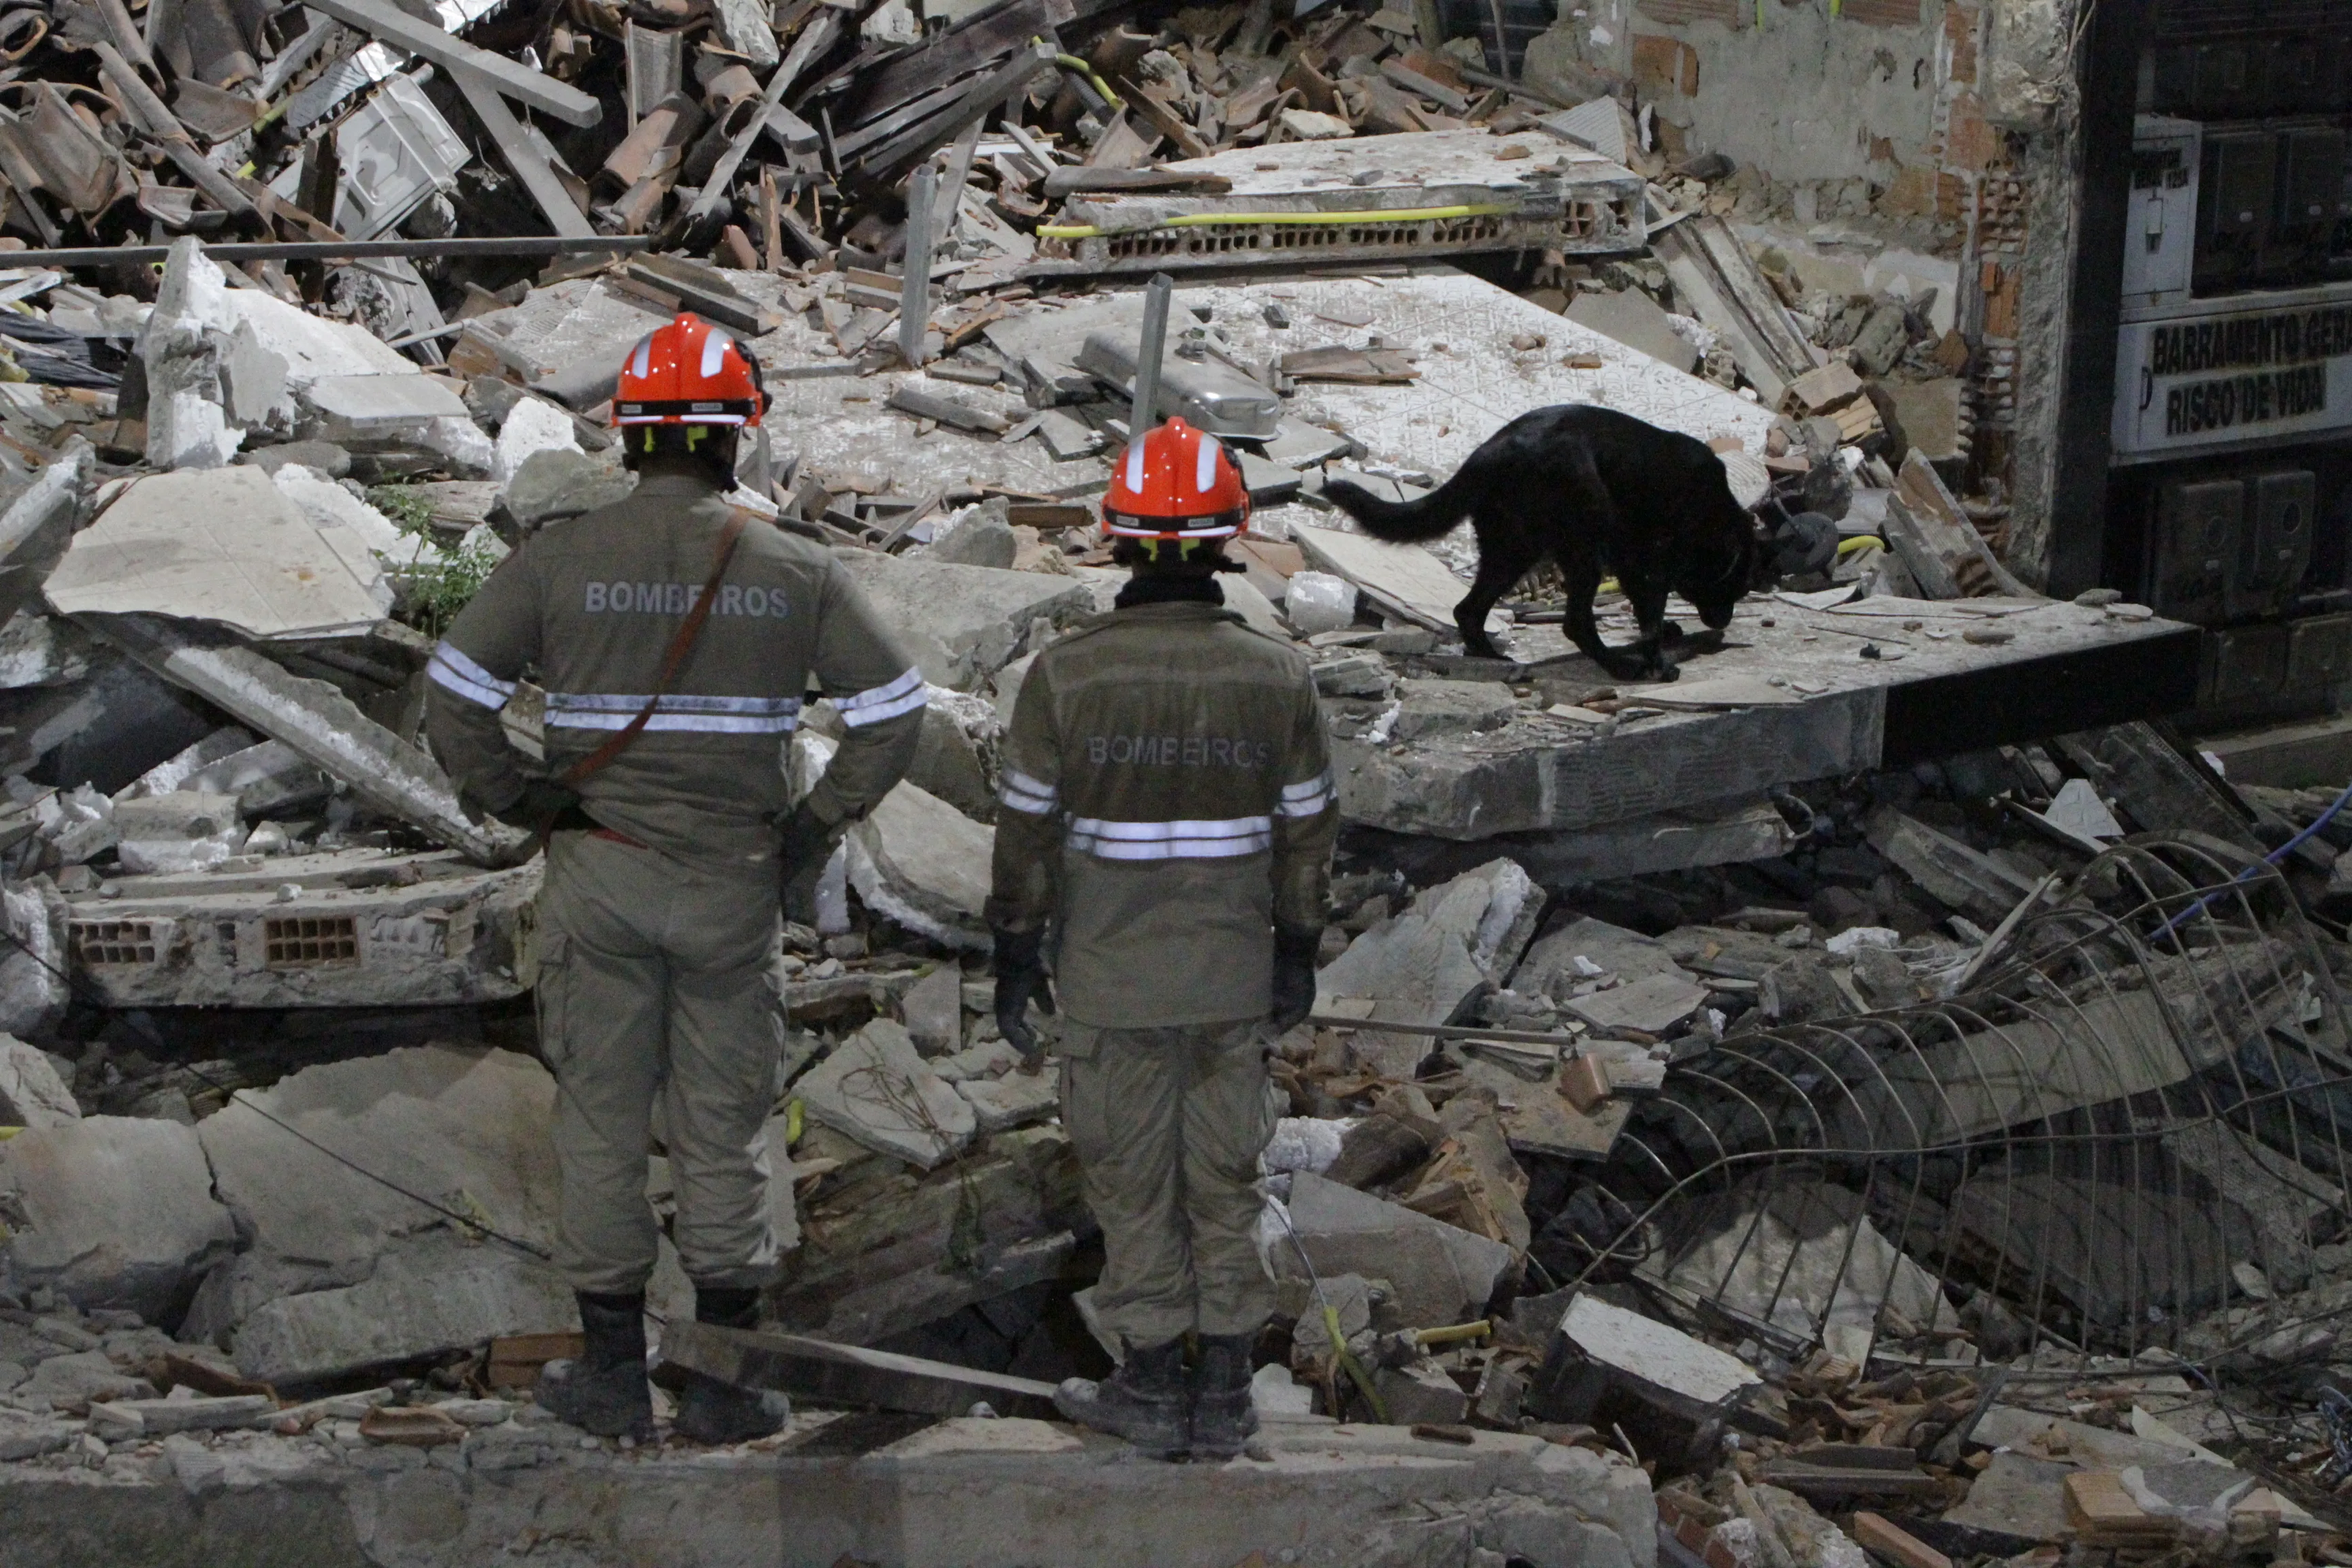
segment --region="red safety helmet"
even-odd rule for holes
[[[1250,513],[1249,497],[1236,465],[1213,437],[1191,427],[1182,418],[1172,418],[1129,444],[1115,467],[1102,510],[1104,531],[1109,536],[1157,540],[1216,540],[1240,533]]]
[[[613,407],[615,426],[699,425],[754,427],[760,424],[765,401],[757,363],[724,331],[682,310],[670,323],[657,328],[640,340],[624,363]]]

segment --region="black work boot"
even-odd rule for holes
[[[579,1292],[576,1297],[587,1344],[582,1359],[551,1361],[543,1368],[535,1394],[536,1402],[563,1421],[600,1436],[649,1439],[653,1430],[651,1400],[646,1375],[643,1293],[601,1294]]]
[[[789,1401],[782,1394],[740,1388],[702,1373],[688,1371],[687,1384],[672,1429],[676,1435],[698,1442],[715,1445],[742,1442],[771,1436],[782,1429],[790,1417]],[[760,1292],[751,1288],[697,1287],[696,1319],[698,1323],[748,1330],[758,1327]]]
[[[1201,1336],[1201,1353],[1192,1382],[1191,1448],[1195,1458],[1226,1459],[1239,1454],[1258,1426],[1252,1388],[1254,1335]]]
[[[1126,1439],[1149,1455],[1164,1458],[1183,1454],[1189,1446],[1182,1340],[1148,1348],[1129,1347],[1126,1362],[1108,1378],[1098,1382],[1077,1378],[1064,1380],[1054,1395],[1056,1407],[1069,1420]]]

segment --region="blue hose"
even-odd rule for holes
[[[2295,834],[2285,843],[2265,855],[2260,862],[2247,867],[2231,879],[2231,886],[2251,879],[2264,866],[2274,866],[2326,826],[2352,799],[2352,785],[2348,785],[2309,826]],[[2219,894],[2218,890],[2201,898],[2197,903],[2172,919],[2158,932],[2159,936],[2172,933],[2181,923],[2203,911]]]

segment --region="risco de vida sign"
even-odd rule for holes
[[[2352,300],[2126,322],[2120,331],[2113,443],[2117,455],[2168,454],[2352,427]]]

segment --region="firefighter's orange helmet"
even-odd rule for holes
[[[760,424],[765,402],[757,363],[730,334],[689,312],[680,312],[673,321],[641,338],[624,363],[614,404],[615,426],[698,425],[753,427]]]
[[[1177,541],[1222,539],[1240,533],[1250,513],[1249,498],[1236,464],[1213,437],[1191,427],[1182,418],[1173,418],[1130,443],[1116,465],[1103,504],[1103,528],[1108,536]]]

